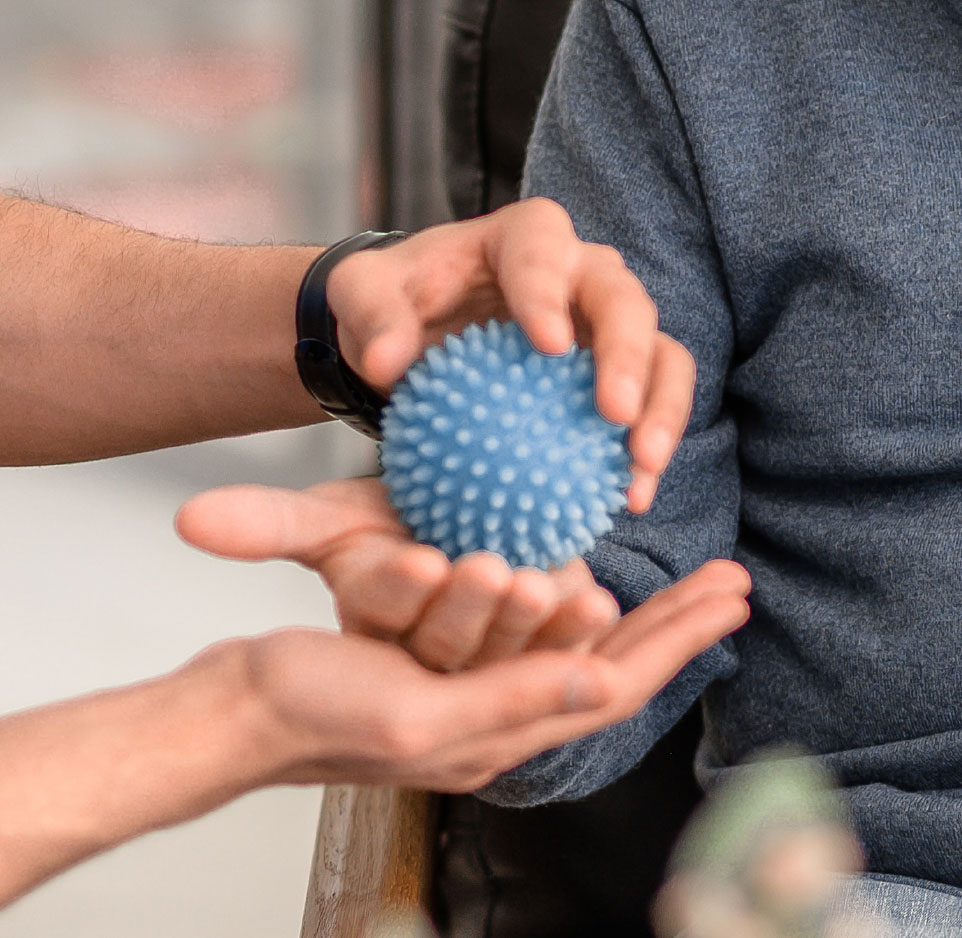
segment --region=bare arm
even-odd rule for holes
[[[135,836],[196,817],[248,791],[268,785],[328,782],[399,785],[446,791],[470,791],[537,753],[621,720],[640,708],[687,660],[745,620],[747,577],[735,565],[719,562],[693,574],[628,615],[595,655],[543,650],[457,674],[441,674],[422,667],[402,649],[376,640],[309,629],[288,629],[215,645],[176,671],[153,681],[0,718],[0,907],[63,869]]]
[[[246,775],[265,759],[251,731],[255,725],[254,708],[240,692],[242,672],[238,653],[218,651],[199,657],[176,673],[145,683],[27,711],[0,719],[0,752],[4,769],[0,777],[0,905],[4,905],[62,869],[136,835],[194,817],[230,799],[250,787]]]
[[[301,386],[293,362],[295,296],[304,272],[319,250],[314,247],[229,247],[168,240],[18,198],[0,197],[0,464],[13,465],[75,461],[319,421],[323,415]]]
[[[88,459],[320,421],[324,415],[300,384],[293,361],[295,300],[302,276],[320,248],[216,246],[162,238],[0,194],[0,466]],[[574,337],[593,348],[598,366],[597,403],[604,416],[630,426],[634,481],[629,491],[629,508],[646,510],[687,421],[694,377],[691,355],[657,328],[657,310],[614,250],[579,240],[563,208],[540,198],[514,204],[483,218],[431,228],[384,250],[359,252],[338,264],[328,281],[329,293],[347,360],[370,382],[386,393],[425,347],[475,321],[516,319],[538,347],[547,352],[563,352]]]

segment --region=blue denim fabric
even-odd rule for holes
[[[510,805],[577,798],[627,772],[703,691],[707,730],[699,767],[706,784],[761,746],[790,742],[818,755],[844,785],[872,870],[962,885],[962,340],[962,2],[958,0],[807,0],[581,0],[573,10],[538,118],[529,154],[525,192],[553,197],[568,208],[580,236],[616,245],[658,303],[662,327],[693,351],[699,375],[691,425],[648,516],[624,516],[588,562],[626,610],[712,557],[733,556],[753,575],[752,619],[744,629],[685,669],[645,710],[628,723],[541,756],[490,785],[481,795]]]
[[[839,920],[851,919],[853,936],[869,938],[962,938],[962,890],[905,877],[887,876],[880,874],[869,874],[847,880],[839,889],[832,905],[833,917]],[[848,938],[848,930],[842,929],[840,938]]]

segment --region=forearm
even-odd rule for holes
[[[221,246],[169,240],[27,201],[0,195],[0,463],[10,465],[75,461],[313,422],[323,419],[320,410],[301,386],[293,362],[295,300],[300,281],[318,248]]]
[[[198,816],[267,781],[278,761],[268,719],[249,687],[244,641],[214,647],[177,671],[156,680],[6,717],[0,723],[0,904],[6,904],[49,877],[83,859],[140,834]]]

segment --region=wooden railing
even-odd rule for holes
[[[329,786],[325,791],[304,916],[301,938],[397,938],[413,936],[412,925],[427,906],[436,824],[434,795],[409,790],[352,786]]]

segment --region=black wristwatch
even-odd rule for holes
[[[308,270],[301,285],[296,305],[296,334],[295,359],[302,382],[324,411],[371,438],[380,439],[380,413],[388,401],[364,381],[343,359],[337,337],[337,322],[327,302],[326,281],[332,269],[343,258],[356,251],[389,245],[410,236],[408,232],[399,231],[385,232],[365,231],[342,240],[329,247],[317,258]]]

